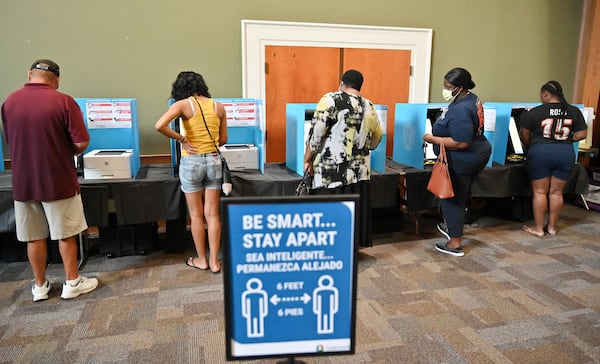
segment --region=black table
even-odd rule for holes
[[[474,182],[471,191],[471,197],[494,198],[528,198],[532,196],[530,183],[524,163],[518,163],[502,165],[494,163],[493,167],[486,167]],[[428,166],[423,170],[408,166],[388,159],[386,164],[387,168],[399,173],[399,193],[402,206],[405,212],[415,219],[416,229],[418,233],[418,214],[423,211],[430,210],[439,206],[439,200],[432,195],[426,188],[431,172],[432,166]],[[589,181],[585,167],[579,164],[574,167],[564,190],[564,194],[576,194],[580,196],[588,191]]]
[[[144,165],[140,169],[135,179],[106,179],[92,180],[80,179],[81,196],[88,225],[101,228],[110,226],[109,218],[110,214],[114,213],[118,225],[130,225],[152,223],[163,220],[168,221],[183,220],[187,218],[184,197],[179,187],[179,179],[173,176],[170,166],[166,165]],[[8,233],[14,236],[15,228],[15,223],[12,188],[11,174],[10,171],[0,174],[0,233]],[[84,238],[80,236],[79,240],[80,246],[81,264],[85,261],[87,250],[84,245]],[[109,201],[114,203],[114,208],[109,209]]]
[[[109,200],[114,200],[116,218],[119,224],[124,225],[179,219],[186,217],[186,213],[183,195],[179,187],[179,179],[173,176],[170,168],[166,165],[143,165],[135,179],[110,179],[90,180],[80,179],[81,194],[88,225],[101,227],[108,225],[109,211]],[[0,232],[15,232],[15,226],[11,174],[9,170],[0,175]]]
[[[258,170],[232,171],[233,189],[231,196],[294,196],[296,187],[297,187],[302,177],[286,167],[284,163],[268,163],[265,168],[265,173],[261,174]],[[384,173],[373,172],[371,178],[371,207],[376,208],[397,207],[399,202],[399,197],[396,191],[399,173],[387,168]]]
[[[143,165],[135,179],[80,180],[82,199],[88,225],[101,227],[109,225],[109,213],[115,213],[118,225],[126,225],[150,223],[165,220],[168,228],[181,230],[182,224],[169,225],[169,221],[186,221],[187,213],[184,196],[180,189],[179,179],[172,174],[171,164]],[[387,158],[385,173],[373,172],[371,180],[371,209],[398,209],[415,217],[420,211],[429,210],[438,206],[438,200],[425,189],[431,172],[431,167],[421,170],[403,165]],[[231,196],[293,196],[301,177],[281,163],[268,163],[263,174],[256,170],[232,171],[234,189]],[[510,164],[508,165],[495,165],[491,168],[485,168],[472,187],[472,197],[524,197],[531,196],[530,182],[524,164]],[[15,232],[15,225],[12,193],[11,172],[0,173],[0,232]],[[584,194],[588,189],[588,176],[584,167],[578,164],[574,169],[565,189],[565,193]],[[109,211],[109,201],[114,202],[114,210]]]

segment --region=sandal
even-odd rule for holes
[[[194,257],[191,256],[186,259],[185,264],[190,267],[204,271],[209,269],[208,264],[207,267],[201,267],[194,264]]]
[[[220,266],[218,270],[213,270],[212,267],[211,268],[209,263],[209,267],[213,275],[214,274],[219,274],[221,271],[221,269]]]

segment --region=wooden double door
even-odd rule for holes
[[[266,123],[266,162],[285,162],[286,134],[286,118],[285,111],[287,103],[317,103],[321,96],[328,92],[337,90],[343,71],[350,69],[358,70],[363,74],[364,82],[360,93],[375,104],[388,105],[388,116],[386,121],[387,131],[387,156],[392,154],[394,115],[394,104],[408,102],[411,65],[411,50],[401,50],[286,46],[266,46],[265,51],[266,107],[265,111]]]

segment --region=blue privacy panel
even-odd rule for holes
[[[386,151],[387,135],[383,134],[380,142],[377,148],[371,151],[370,155],[371,157],[371,169],[379,173],[385,173]]]
[[[511,115],[513,109],[529,109],[541,104],[538,103],[499,102],[486,102],[484,105],[484,109],[494,109],[496,117],[494,130],[488,130],[485,135],[492,146],[492,153],[489,165],[494,162],[504,165],[506,163],[507,151],[507,145],[509,141],[509,127]]]
[[[579,141],[575,142],[573,144],[576,160],[577,160],[578,153]],[[582,113],[584,113],[585,109],[585,106],[582,104],[573,104],[573,106],[575,106],[579,108]]]
[[[3,172],[5,169],[4,165],[4,161],[3,148],[2,143],[0,143],[0,159],[2,163],[0,163],[0,172]]]
[[[264,174],[265,167],[266,163],[266,148],[265,141],[266,133],[262,128],[256,127],[254,130],[254,145],[258,148],[259,158],[259,168],[260,172]]]
[[[316,104],[286,104],[286,167],[300,175],[304,175],[304,161],[305,141],[310,128],[310,121],[316,108]]]
[[[487,125],[495,125],[496,121],[496,109],[493,105],[491,107],[484,103],[484,107],[485,123],[486,127],[484,129],[484,135],[492,147],[492,150],[494,145],[495,131]],[[486,167],[493,167],[493,159],[491,154]]]
[[[504,165],[506,160],[506,153],[508,140],[509,124],[512,108],[512,103],[486,102],[484,107],[491,109],[495,109],[495,114],[496,116],[494,130],[486,131],[488,139],[492,147],[491,161]]]
[[[415,104],[395,103],[394,129],[393,150],[392,159],[397,162],[420,169],[424,169],[425,154],[423,137],[426,132],[427,113],[430,108],[432,110],[447,107],[447,104]]]
[[[171,154],[171,160],[173,175],[176,176],[178,175],[178,169],[179,163],[181,156],[181,150],[180,143],[173,139],[169,139],[169,142]],[[174,130],[179,131],[179,124],[177,124],[177,120],[173,120],[170,124],[170,128]],[[174,103],[174,99],[170,98],[168,102],[169,107]]]
[[[388,108],[386,105],[375,105],[376,111],[383,130],[382,138],[377,148],[370,152],[371,164],[371,169],[379,173],[384,173],[385,171],[386,152],[387,138],[386,131]]]
[[[98,149],[132,149],[133,153],[130,160],[132,175],[134,179],[140,169],[140,156],[138,122],[137,101],[132,98],[77,98],[75,99],[82,111],[84,120],[90,136],[90,144],[84,153]]]

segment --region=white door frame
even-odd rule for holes
[[[242,55],[243,97],[266,100],[265,55],[265,47],[269,45],[284,46],[359,48],[402,50],[410,50],[412,73],[410,78],[408,103],[428,103],[430,75],[432,40],[433,29],[330,24],[265,21],[251,20],[241,20],[242,38]]]

